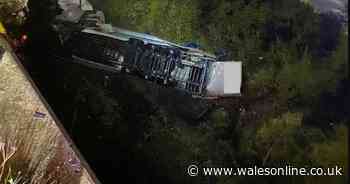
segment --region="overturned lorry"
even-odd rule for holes
[[[231,96],[239,96],[241,91],[242,69],[241,62],[229,61],[218,61],[218,57],[214,55],[195,48],[184,46],[164,40],[149,34],[139,33],[115,27],[109,24],[105,24],[103,12],[91,10],[84,11],[78,8],[72,8],[65,11],[57,17],[53,25],[60,37],[61,42],[64,48],[69,51],[73,61],[81,64],[100,69],[137,75],[147,80],[154,81],[161,85],[178,89],[186,92],[194,97],[210,99],[215,98]]]

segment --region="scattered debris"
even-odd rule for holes
[[[46,117],[46,114],[41,112],[36,111],[34,114],[35,119],[36,118],[38,118],[42,119]]]

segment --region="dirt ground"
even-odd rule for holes
[[[10,125],[5,122],[15,122],[21,126],[22,122],[24,128],[26,125],[23,124],[28,122],[19,120],[28,118],[34,120],[30,122],[46,123],[49,130],[45,132],[50,132],[53,134],[57,133],[55,140],[55,148],[54,155],[69,168],[69,172],[71,172],[79,178],[81,184],[86,184],[99,183],[90,168],[68,136],[61,124],[57,119],[52,111],[40,94],[21,64],[4,38],[0,34],[0,46],[6,50],[0,61],[0,105],[7,104],[6,109],[6,113],[2,110],[4,121],[0,120],[0,127],[3,128]],[[21,112],[26,112],[21,114],[15,113],[10,113],[18,111],[10,108],[17,108],[21,107]],[[20,116],[29,116],[27,117],[18,117]]]

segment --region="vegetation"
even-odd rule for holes
[[[193,121],[167,111],[145,96],[152,92],[143,89],[145,84],[137,83],[126,77],[90,70],[71,64],[60,64],[52,62],[33,63],[32,74],[55,110],[71,132],[73,138],[102,181],[108,183],[115,183],[116,172],[130,183],[286,183],[344,183],[348,182],[348,149],[347,144],[349,115],[348,38],[343,29],[341,20],[333,14],[319,14],[314,11],[310,4],[297,0],[219,0],[215,1],[191,0],[107,0],[103,2],[95,0],[93,2],[105,12],[109,21],[115,25],[137,31],[150,33],[179,43],[192,42],[200,43],[202,48],[214,52],[225,49],[228,59],[242,60],[244,69],[243,96],[237,99],[224,99],[217,102],[219,108],[215,108],[199,120]],[[218,177],[187,177],[185,169],[192,163],[202,166],[225,167],[251,167],[255,165],[265,167],[283,167],[288,164],[298,167],[343,167],[344,175],[340,177]],[[32,40],[28,54],[33,60],[45,58],[42,51],[32,48],[50,48],[50,43],[42,38],[42,33],[48,30],[41,27],[29,26]],[[32,25],[40,25],[39,11],[33,11],[36,22]],[[111,85],[107,84],[106,75],[111,77]],[[131,177],[129,173],[137,173],[137,177]],[[169,96],[161,100],[166,101],[174,96]],[[42,22],[46,22],[48,18],[43,18]]]
[[[212,1],[193,1],[153,0],[143,1],[135,0],[127,1],[120,0],[116,1],[106,1],[101,8],[107,13],[107,18],[115,25],[143,32],[147,32],[180,43],[192,41],[201,44],[204,49],[214,51],[224,48],[230,58],[243,61],[245,74],[244,95],[239,102],[223,102],[224,108],[214,112],[204,121],[195,126],[180,127],[172,120],[162,121],[158,118],[150,123],[155,127],[148,130],[150,136],[146,153],[152,153],[149,158],[167,173],[179,173],[175,175],[165,175],[173,183],[181,183],[188,182],[188,178],[180,179],[182,170],[188,162],[195,161],[202,165],[214,165],[218,167],[230,166],[234,167],[258,165],[272,167],[284,167],[287,163],[301,167],[306,165],[319,166],[341,165],[347,171],[347,127],[345,123],[349,121],[348,111],[349,95],[344,93],[349,90],[344,81],[348,81],[348,38],[342,29],[340,19],[332,14],[319,14],[314,12],[310,4],[294,0],[279,1],[275,0],[230,1],[226,0]],[[335,177],[327,179],[309,178],[291,179],[286,183],[344,183],[349,180],[347,175],[339,178]],[[262,178],[230,178],[217,178],[217,183],[255,183],[257,180],[264,184]],[[327,104],[320,102],[330,98],[337,104],[325,110],[319,108]],[[286,182],[284,178],[265,178],[266,183],[275,183]]]

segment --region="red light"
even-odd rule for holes
[[[29,38],[28,37],[27,35],[22,35],[22,40],[25,41]]]

